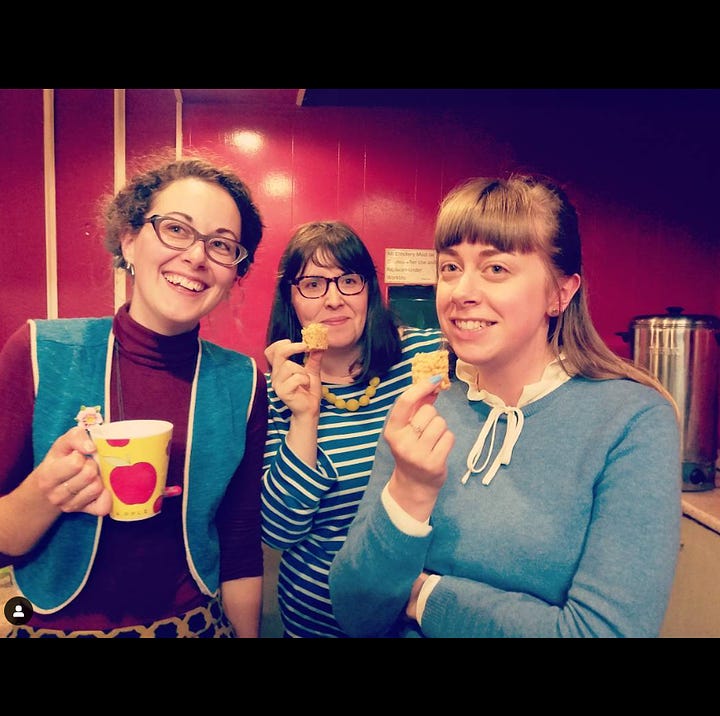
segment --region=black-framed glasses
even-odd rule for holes
[[[248,253],[245,247],[239,242],[220,234],[203,235],[190,225],[173,217],[154,215],[143,222],[152,224],[156,234],[161,243],[169,248],[181,251],[187,250],[198,241],[203,241],[206,256],[213,262],[226,267],[235,266],[247,258]]]
[[[299,292],[304,298],[315,299],[323,297],[327,292],[330,284],[334,283],[341,294],[346,295],[356,295],[362,292],[366,282],[365,276],[355,273],[347,273],[334,278],[330,278],[321,276],[301,276],[289,282],[293,285],[296,286]]]

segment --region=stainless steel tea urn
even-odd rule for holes
[[[676,400],[680,412],[682,449],[682,491],[700,491],[715,488],[716,465],[718,444],[718,369],[720,350],[720,318],[709,315],[683,315],[681,307],[670,306],[666,315],[636,316],[629,325],[633,360],[636,364],[646,368],[659,379]]]

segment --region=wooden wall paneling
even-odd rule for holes
[[[367,243],[366,226],[366,199],[365,194],[367,155],[366,136],[369,117],[368,113],[336,108],[330,118],[333,124],[331,130],[337,139],[338,155],[337,217],[347,222],[358,232],[360,237]],[[378,262],[377,252],[370,247],[374,258]]]
[[[265,361],[263,354],[277,259],[288,238],[292,220],[292,132],[294,108],[271,108],[240,104],[229,105],[223,104],[204,105],[185,104],[183,114],[183,136],[188,148],[206,153],[212,158],[227,162],[249,186],[266,227],[255,261],[249,272],[232,291],[229,301],[218,306],[201,324],[201,335],[222,345],[242,351],[252,356],[264,367]],[[258,144],[246,143],[243,133],[255,134]]]
[[[378,175],[382,184],[392,193],[395,186],[401,188],[400,200],[397,204],[398,209],[405,205],[407,209],[393,214],[381,209],[378,215],[379,222],[384,225],[384,237],[378,237],[378,246],[384,265],[384,248],[389,246],[397,248],[432,248],[435,217],[441,200],[450,188],[469,177],[489,172],[494,174],[507,160],[507,148],[495,146],[474,123],[466,124],[454,114],[450,112],[409,110],[395,116],[394,121],[389,114],[386,119],[394,122],[396,138],[388,135],[389,144],[381,150],[387,161],[381,165]],[[369,187],[375,182],[368,179]]]
[[[482,114],[471,114],[461,111],[446,111],[438,120],[437,150],[442,156],[441,194],[443,198],[453,187],[471,177],[478,176],[492,176],[504,173],[510,168],[516,167],[518,162],[510,143],[498,141],[488,133],[484,123]]]
[[[415,210],[412,228],[412,239],[414,248],[429,249],[434,247],[434,229],[436,216],[443,196],[443,171],[444,153],[443,148],[444,122],[438,121],[437,115],[419,113],[417,117],[416,149],[415,166]]]
[[[183,105],[183,135],[188,147],[227,157],[251,187],[268,226],[255,266],[232,295],[229,304],[218,307],[202,324],[202,335],[223,345],[246,351],[263,362],[264,341],[277,262],[293,227],[299,223],[328,216],[329,207],[336,203],[335,217],[351,222],[371,250],[382,281],[384,274],[384,250],[386,246],[412,247],[421,243],[431,247],[433,220],[445,187],[467,177],[480,166],[477,156],[487,163],[507,160],[504,146],[498,151],[484,135],[469,146],[462,141],[469,134],[474,141],[478,132],[472,125],[469,130],[453,119],[428,120],[426,113],[407,110],[355,108],[255,108],[244,105]],[[252,156],[243,154],[234,144],[233,136],[244,130],[257,132],[263,139],[263,149]],[[289,171],[293,189],[291,197],[277,197],[268,191],[267,177]],[[435,176],[431,193],[417,191],[417,171],[427,172],[427,153],[433,157]],[[252,300],[253,312],[247,313],[248,297]],[[337,151],[337,169],[331,152]]]
[[[126,159],[129,168],[145,157],[174,149],[176,144],[176,126],[175,122],[176,100],[174,91],[170,89],[126,89],[125,93]]]
[[[114,282],[110,256],[103,244],[103,227],[100,219],[101,197],[114,194],[114,95],[112,89],[56,89],[55,93],[56,201],[57,210],[59,317],[67,317],[111,315],[114,310]]]
[[[54,89],[43,89],[43,151],[44,161],[43,165],[44,177],[46,272],[46,291],[47,313],[48,318],[54,319],[58,317],[57,246],[56,205],[55,174]]]
[[[0,348],[8,337],[30,317],[47,318],[46,290],[45,227],[43,168],[43,91],[39,89],[0,89],[0,209],[0,222],[4,236],[0,244],[0,263],[3,267],[3,276],[0,289]]]
[[[690,103],[618,102],[606,104],[590,101],[584,105],[511,108],[485,113],[491,134],[511,144],[520,161],[569,185],[579,209],[591,285],[604,287],[594,292],[593,314],[606,341],[610,324],[625,323],[628,316],[663,310],[666,305],[695,305],[694,312],[718,313],[720,290],[720,244],[717,239],[715,200],[719,186],[717,165],[720,154],[720,91],[701,108]],[[657,309],[642,308],[652,303]]]
[[[584,289],[590,312],[600,334],[613,350],[624,357],[630,357],[630,346],[616,333],[627,331],[631,306],[636,304],[635,293],[640,286],[624,278],[619,285],[613,262],[609,259],[613,237],[633,229],[625,225],[616,213],[611,212],[604,215],[602,207],[593,196],[581,193],[575,186],[566,186],[567,191],[577,208],[583,247],[583,271]],[[630,240],[624,255],[629,266],[637,260]]]
[[[178,102],[175,91],[170,89],[129,89],[116,91],[116,115],[115,186],[117,191],[134,172],[138,165],[146,163],[149,157],[159,155],[170,158],[178,156],[181,150],[182,138],[177,136],[178,118],[182,119],[182,104]],[[132,296],[132,281],[124,270],[118,270],[114,272],[115,290],[115,310]],[[117,95],[122,91],[124,98],[123,106],[124,112],[120,118],[117,112]],[[122,140],[123,150],[121,157],[117,145]],[[117,126],[117,122],[122,122],[122,127]]]
[[[261,142],[266,134],[272,133],[274,111],[267,108],[259,108],[252,105],[216,103],[205,104],[183,103],[183,148],[202,153],[212,160],[229,162],[251,189],[258,191],[266,170],[265,149],[259,150],[260,144],[244,143],[241,133],[258,134]]]
[[[255,261],[249,273],[232,293],[229,301],[235,345],[239,349],[254,356],[261,367],[268,367],[263,354],[278,261],[290,235],[296,213],[295,207],[293,167],[294,154],[294,118],[297,110],[294,106],[289,108],[253,108],[244,112],[243,121],[232,128],[254,132],[263,142],[256,153],[247,153],[233,143],[226,144],[232,151],[232,161],[250,187],[265,224],[263,238],[257,252]],[[217,312],[209,317],[212,322],[218,316]]]
[[[127,172],[126,159],[127,155],[126,106],[126,89],[113,89],[113,187],[115,195],[127,183]],[[132,283],[131,278],[123,268],[114,268],[112,272],[113,278],[113,308],[114,314],[127,302],[132,290]]]
[[[338,142],[337,215],[353,224],[376,255],[399,235],[414,245],[425,231],[430,232],[439,201],[451,187],[470,176],[522,169],[547,172],[566,186],[580,211],[592,312],[603,338],[622,351],[615,332],[626,329],[628,319],[655,303],[658,310],[681,301],[699,312],[720,312],[720,252],[715,234],[705,228],[714,223],[713,200],[717,142],[705,128],[718,111],[713,110],[707,117],[687,117],[680,107],[674,115],[591,107],[572,108],[559,106],[440,111],[418,111],[415,121],[395,122],[391,133],[381,125],[398,110],[358,108],[301,108],[294,114],[293,180],[297,191],[286,205],[294,218],[308,220],[331,199],[332,181],[313,180],[309,169],[317,136],[325,130],[318,164],[326,166],[325,150]],[[237,123],[237,114],[215,111],[211,115],[192,110],[198,119],[191,129],[212,147],[223,147],[227,132]],[[412,212],[385,212],[372,202],[374,186],[412,206]],[[277,133],[278,113],[254,113],[242,108],[242,117],[255,116],[255,126],[267,134]],[[267,165],[260,159],[247,169],[259,181]],[[281,224],[272,224],[272,246],[276,248],[279,234],[288,235]],[[278,204],[264,211],[270,222],[283,214]],[[260,326],[250,337],[260,353]],[[702,128],[697,137],[691,136],[693,125]]]
[[[348,218],[341,216],[339,212],[339,183],[341,158],[344,154],[345,144],[340,141],[338,129],[337,111],[332,109],[309,107],[299,109],[295,114],[293,126],[292,179],[293,186],[292,205],[293,210],[291,231],[299,224],[317,220],[338,219],[351,223]]]
[[[521,168],[545,171],[567,185],[579,209],[592,314],[604,339],[620,349],[616,335],[635,314],[664,310],[667,305],[684,305],[688,312],[720,314],[720,253],[716,225],[717,166],[720,108],[712,106],[696,112],[681,106],[656,110],[543,107],[458,110],[400,110],[345,107],[283,107],[184,104],[182,129],[186,146],[204,149],[227,159],[250,185],[268,226],[255,265],[209,330],[213,339],[261,358],[277,260],[294,225],[330,212],[350,222],[369,244],[383,274],[384,247],[400,240],[414,246],[429,242],[439,201],[453,185],[470,176]],[[113,278],[97,215],[100,194],[113,191],[113,90],[54,90],[59,315],[108,315],[113,309]],[[0,246],[0,259],[5,267],[0,308],[0,343],[29,316],[46,316],[42,90],[1,89],[0,98],[1,219],[7,236]],[[128,160],[174,141],[174,94],[172,90],[125,90],[126,148]],[[252,155],[241,152],[232,139],[240,128],[257,132],[265,140],[264,150]],[[289,178],[290,195],[268,190]]]
[[[412,229],[415,211],[415,194],[416,136],[412,120],[412,112],[383,109],[375,112],[375,122],[367,122],[366,146],[365,217],[365,237],[372,249],[373,255],[383,256],[385,247],[400,248],[411,248],[413,241]]]

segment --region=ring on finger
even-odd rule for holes
[[[74,497],[78,494],[78,491],[72,489],[69,484],[69,481],[65,481],[63,484],[66,489],[70,495]]]
[[[410,427],[417,433],[418,437],[422,435],[424,428],[419,426],[414,423],[410,423]]]

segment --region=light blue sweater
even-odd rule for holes
[[[428,537],[409,537],[394,526],[381,502],[381,492],[393,470],[393,459],[384,439],[379,443],[371,479],[347,538],[330,567],[329,586],[335,616],[342,628],[354,636],[495,637],[657,637],[669,600],[678,553],[681,512],[680,436],[673,408],[657,391],[627,380],[592,381],[574,377],[538,400],[522,407],[525,422],[508,465],[503,465],[488,485],[482,484],[482,476],[472,475],[463,485],[467,457],[490,410],[488,403],[466,399],[467,385],[454,379],[451,389],[440,394],[435,405],[456,437],[448,463],[449,473],[430,520],[432,528]],[[423,570],[443,575],[426,602],[421,629],[403,616],[413,582]],[[504,416],[498,421],[494,452],[502,445],[507,423]]]

